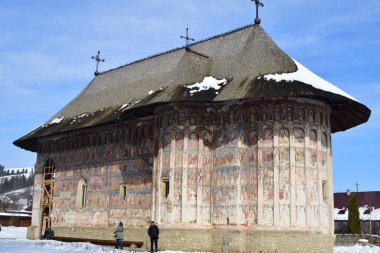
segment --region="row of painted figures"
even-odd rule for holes
[[[181,110],[160,115],[161,128],[166,128],[175,125],[199,125],[216,125],[230,123],[235,123],[240,121],[252,123],[259,121],[278,121],[282,120],[287,121],[296,121],[314,123],[327,126],[328,122],[328,117],[326,112],[313,108],[309,108],[277,107],[264,107],[260,108],[249,108],[241,111],[239,108],[234,108],[228,111],[226,110],[207,110],[199,111]]]

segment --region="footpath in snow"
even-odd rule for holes
[[[64,253],[101,253],[105,252],[112,253],[129,253],[129,251],[123,250],[117,250],[111,247],[98,246],[88,243],[68,243],[56,241],[38,240],[26,240],[26,228],[6,227],[2,227],[0,234],[0,253],[49,253],[53,252]],[[356,245],[351,247],[334,247],[334,253],[380,253],[380,247],[373,247]],[[159,251],[162,253],[176,253],[173,251]]]

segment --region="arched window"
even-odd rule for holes
[[[78,183],[77,189],[76,204],[76,208],[80,209],[86,206],[86,200],[87,184],[83,178],[81,178]]]

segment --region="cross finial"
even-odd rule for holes
[[[105,62],[105,60],[100,58],[100,51],[98,51],[96,56],[93,56],[90,58],[95,59],[96,63],[97,61],[96,66],[96,71],[94,73],[95,76],[99,75],[98,66],[99,66],[99,62]]]
[[[264,7],[264,4],[259,0],[252,0],[250,1],[254,1],[256,6],[256,17],[254,21],[255,24],[257,25],[261,23],[261,21],[259,17],[259,7]]]
[[[357,182],[355,183],[356,189],[357,194],[358,193],[359,187],[360,184]]]
[[[186,36],[179,36],[182,38],[186,40],[186,44],[185,49],[188,50],[189,48],[189,41],[194,41],[194,39],[189,37],[189,32],[188,32],[189,30],[187,25],[186,32]]]

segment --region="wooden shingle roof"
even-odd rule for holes
[[[351,97],[321,89],[301,81],[282,81],[268,80],[262,77],[268,74],[297,72],[298,68],[294,60],[279,48],[262,28],[258,25],[249,25],[190,45],[190,51],[183,47],[159,54],[104,72],[94,78],[80,94],[53,116],[43,125],[13,143],[18,146],[36,152],[36,142],[38,138],[114,122],[123,120],[126,113],[133,114],[138,117],[139,113],[148,114],[153,111],[143,108],[151,108],[164,103],[193,101],[198,102],[210,102],[262,98],[297,97],[312,98],[326,102],[332,107],[331,122],[332,132],[343,131],[367,121],[370,115],[370,110],[365,106]],[[198,92],[191,95],[187,86],[201,81],[208,76],[212,76],[218,79],[225,79],[229,81],[217,92]],[[58,120],[60,123],[50,124]]]

